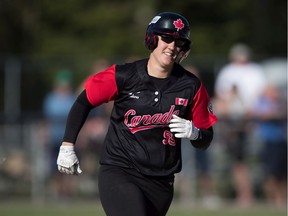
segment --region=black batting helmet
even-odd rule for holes
[[[157,47],[158,39],[157,35],[163,35],[163,34],[172,36],[177,39],[183,39],[187,41],[187,43],[182,47],[182,51],[186,52],[190,50],[190,46],[191,42],[189,38],[190,34],[190,30],[189,23],[186,18],[185,18],[181,15],[177,13],[171,12],[162,12],[155,16],[149,24],[146,31],[145,44],[146,48],[150,50],[154,50]]]

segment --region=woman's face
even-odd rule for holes
[[[158,36],[158,44],[151,54],[151,57],[156,59],[155,60],[163,67],[167,67],[172,66],[176,59],[178,54],[180,51],[182,46],[184,45],[185,41],[181,40],[176,40],[172,37],[170,36],[164,35],[162,36]]]

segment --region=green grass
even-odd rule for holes
[[[24,202],[16,201],[0,201],[0,215],[3,216],[105,216],[101,206],[96,200],[94,204],[92,201],[87,202],[71,202],[67,203],[63,202],[59,203],[33,203],[25,201]],[[259,205],[248,209],[241,210],[234,207],[228,206],[215,210],[208,210],[202,209],[198,206],[184,206],[175,204],[171,206],[167,216],[235,216],[286,216],[287,214],[286,210],[274,210],[263,205]]]

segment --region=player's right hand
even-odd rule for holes
[[[74,150],[74,146],[63,146],[63,144],[60,148],[57,160],[57,163],[59,172],[67,174],[76,175],[77,175],[83,172],[82,171],[79,164],[79,161]]]
[[[175,137],[180,138],[187,138],[191,140],[196,140],[199,136],[199,130],[198,128],[194,126],[193,122],[179,117],[178,116],[173,114],[173,120],[172,118],[169,124],[170,130],[170,131],[174,133],[175,133]]]

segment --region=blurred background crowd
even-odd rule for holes
[[[285,208],[287,204],[287,2],[283,0],[202,1],[140,0],[131,2],[126,0],[100,1],[79,0],[55,2],[42,0],[38,1],[0,0],[0,194],[0,199],[27,199],[33,201],[67,201],[75,199],[98,199],[97,178],[98,160],[109,119],[112,103],[104,104],[91,112],[77,140],[77,151],[83,173],[78,176],[66,176],[57,172],[56,159],[65,127],[66,119],[71,106],[77,96],[83,89],[83,83],[88,76],[104,69],[114,63],[130,62],[149,55],[144,46],[144,38],[147,25],[154,15],[162,11],[173,11],[181,13],[190,21],[192,46],[190,56],[183,62],[183,66],[200,78],[208,90],[212,100],[214,112],[220,121],[215,125],[215,136],[211,146],[207,151],[196,150],[184,140],[183,145],[183,171],[176,176],[175,192],[177,201],[190,205],[199,204],[207,208],[218,208],[228,203],[243,208],[248,208],[258,203],[264,203],[275,208]]]

